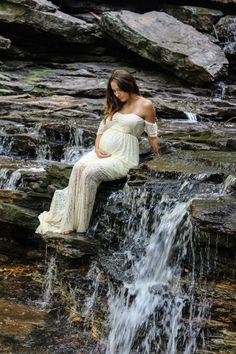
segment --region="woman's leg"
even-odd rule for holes
[[[69,181],[68,190],[68,196],[64,214],[62,219],[60,231],[66,234],[67,234],[77,229],[78,222],[77,218],[78,212],[78,205],[80,198],[80,185],[81,177],[82,173],[86,167],[86,164],[79,161],[73,167]]]
[[[81,175],[80,184],[80,193],[78,202],[77,219],[78,220],[77,227],[77,232],[85,232],[88,228],[93,209],[94,204],[97,190],[98,187],[101,182],[109,179],[100,164],[95,163],[88,166],[84,169]]]

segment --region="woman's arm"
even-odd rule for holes
[[[105,158],[110,156],[112,155],[108,154],[99,148],[100,138],[101,140],[102,134],[97,134],[95,142],[95,149],[96,155],[100,158]]]
[[[151,101],[148,100],[145,104],[145,120],[148,137],[148,140],[153,152],[153,153],[156,157],[160,155],[160,140],[157,135],[156,115],[154,106]]]
[[[110,156],[112,155],[108,154],[99,148],[100,140],[104,131],[105,131],[105,127],[103,119],[100,124],[98,129],[96,138],[95,143],[95,151],[96,155],[100,158],[105,158]]]
[[[156,157],[160,156],[160,139],[157,137],[148,137],[148,140],[153,152],[153,153],[155,156]]]

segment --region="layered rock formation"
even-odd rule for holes
[[[166,63],[164,53],[155,64],[146,58],[156,47],[152,40],[143,38],[143,47],[138,54],[129,49],[123,31],[136,38],[137,24],[151,18],[142,12],[165,9],[161,2],[152,7],[151,1],[141,5],[131,1],[127,8],[133,13],[120,11],[123,3],[82,2],[63,1],[59,3],[69,10],[74,3],[74,16],[63,14],[47,0],[3,0],[0,5],[0,51],[1,55],[0,70],[0,230],[0,261],[4,266],[1,273],[3,297],[29,304],[41,297],[41,287],[48,284],[46,293],[53,297],[51,314],[39,313],[13,302],[2,300],[2,304],[12,312],[23,311],[38,318],[34,323],[27,317],[12,316],[12,328],[6,318],[2,317],[2,334],[0,342],[8,352],[21,351],[31,354],[32,344],[36,351],[76,352],[85,345],[84,353],[98,349],[105,352],[103,339],[106,335],[104,321],[107,311],[106,295],[110,284],[117,288],[123,280],[123,268],[133,244],[123,259],[119,247],[127,232],[126,225],[132,215],[132,207],[126,199],[127,190],[137,195],[144,191],[148,202],[152,199],[155,203],[144,210],[143,215],[153,214],[154,207],[162,203],[188,202],[193,236],[188,246],[181,282],[198,294],[196,308],[210,304],[211,319],[207,314],[200,324],[197,317],[193,319],[194,328],[206,328],[207,342],[204,349],[199,342],[198,352],[226,353],[233,354],[235,350],[235,263],[236,227],[235,223],[236,157],[235,119],[236,115],[236,87],[234,79],[234,62],[231,54],[226,53],[229,63],[229,75],[226,81],[218,81],[221,69],[212,69],[220,57],[223,71],[227,62],[222,52],[229,32],[226,23],[234,1],[208,1],[216,10],[182,6],[169,15],[155,11],[156,19],[166,19],[165,30],[159,50],[163,52],[170,40],[168,35],[170,23],[202,40],[211,53],[217,53],[212,61],[202,62],[200,70],[193,61],[190,66],[191,51],[198,43],[193,40],[186,44],[188,50],[176,58],[169,47]],[[93,146],[97,127],[101,119],[107,80],[112,70],[118,68],[126,68],[135,76],[143,96],[150,98],[157,107],[159,132],[161,140],[161,157],[154,162],[146,136],[141,139],[140,169],[130,171],[128,179],[100,185],[88,237],[53,235],[43,238],[34,234],[40,211],[48,209],[54,191],[67,185],[73,163]],[[120,16],[122,27],[112,25],[115,33],[118,29],[122,32],[113,39],[111,29],[102,34],[101,29],[108,17],[116,19]],[[56,251],[61,269],[55,270],[55,263],[50,261],[48,272],[45,266],[44,244],[48,253]],[[59,334],[55,311],[58,306],[63,314]],[[99,263],[89,271],[91,256]],[[189,276],[192,270],[196,279],[194,286]],[[194,5],[203,6],[203,1],[194,1]],[[22,332],[14,331],[15,322]],[[92,332],[84,339],[86,329]],[[182,36],[177,43],[186,43]],[[177,75],[168,72],[179,69]],[[43,280],[44,274],[53,278]],[[97,11],[94,17],[88,10]],[[153,36],[152,26],[148,33]],[[102,25],[98,19],[103,15]],[[187,27],[181,21],[192,25]],[[204,84],[205,88],[194,86]],[[144,252],[138,247],[137,252]]]
[[[79,14],[75,17],[59,11],[56,6],[44,1],[28,1],[22,2],[5,0],[1,3],[0,12],[0,33],[11,40],[3,45],[6,55],[13,57],[49,58],[53,57],[62,60],[69,54],[66,60],[77,60],[85,55],[102,56],[100,55],[120,50],[118,43],[141,56],[155,63],[160,67],[193,84],[202,85],[213,82],[226,76],[228,64],[222,49],[218,45],[219,41],[217,31],[214,27],[221,17],[224,23],[224,13],[219,11],[197,7],[184,6],[175,8],[158,4],[157,9],[166,11],[167,13],[159,11],[142,14],[137,14],[132,3],[132,12],[106,12],[102,17],[101,27],[99,23],[99,17],[104,10],[109,10],[109,7],[98,9],[99,15],[93,14]],[[108,45],[104,44],[107,36],[102,35],[101,29],[113,39]],[[198,32],[212,32],[213,37],[209,38],[204,34]],[[187,28],[184,22],[192,26]],[[167,14],[174,14],[176,17]],[[222,43],[222,48],[226,47]],[[198,31],[194,30],[193,25]],[[226,50],[226,54],[230,52]]]

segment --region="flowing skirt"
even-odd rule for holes
[[[108,133],[104,133],[100,141],[100,147],[113,155],[106,158],[98,158],[94,150],[88,153],[79,160],[73,167],[69,181],[69,186],[62,190],[56,190],[53,197],[49,211],[45,211],[39,215],[40,224],[36,230],[36,233],[44,234],[48,232],[62,233],[68,231],[86,232],[87,231],[92,213],[98,186],[103,181],[113,180],[121,178],[127,175],[130,167],[137,167],[139,152],[138,141],[136,137],[112,131]],[[125,146],[125,150],[119,149],[117,153],[113,150],[118,146],[116,141]]]

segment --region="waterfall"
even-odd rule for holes
[[[21,170],[17,170],[15,171],[14,171],[11,175],[9,180],[5,186],[5,189],[11,190],[15,190],[18,183],[21,177]]]
[[[50,146],[48,143],[42,144],[44,143],[39,143],[36,148],[36,160],[44,162],[46,160],[52,160],[52,154]]]
[[[4,169],[0,169],[0,187],[1,189],[10,190],[15,190],[18,183],[21,177],[20,169],[17,170],[11,173],[11,172],[9,169],[5,168]]]
[[[49,307],[53,290],[54,284],[56,280],[57,276],[57,269],[56,260],[54,256],[52,256],[49,263],[47,271],[45,275],[44,281],[43,284],[43,299],[40,303],[40,304],[42,308],[46,308]]]
[[[234,54],[235,50],[236,42],[236,20],[234,17],[231,22],[229,24],[226,29],[227,36],[226,41],[223,48],[224,52],[228,53],[229,54]]]
[[[83,136],[84,132],[84,130],[83,129],[79,127],[75,127],[73,130],[72,134],[74,143],[77,146],[83,146],[84,142]]]
[[[12,137],[10,137],[5,134],[2,136],[0,136],[0,155],[7,156],[9,156],[11,153],[12,146],[14,142],[14,138]]]
[[[109,320],[110,330],[107,347],[106,354],[132,354],[136,353],[149,354],[153,353],[176,354],[181,348],[181,353],[186,354],[194,353],[196,347],[196,342],[199,332],[198,325],[205,313],[206,303],[199,310],[194,301],[194,251],[191,251],[193,258],[193,268],[186,280],[181,279],[182,271],[182,262],[187,253],[187,246],[191,245],[192,231],[188,210],[189,202],[179,202],[169,199],[165,194],[159,202],[154,194],[150,195],[147,191],[137,190],[126,198],[125,203],[131,203],[130,217],[123,251],[126,258],[125,263],[130,265],[124,272],[124,280],[120,290],[111,289],[109,296]]]
[[[84,132],[83,128],[80,128],[75,126],[71,126],[70,131],[70,136],[69,145],[65,150],[63,156],[61,160],[62,163],[66,163],[73,164],[77,162],[84,154],[86,152],[92,149],[90,148],[85,148],[84,145],[84,140],[83,136]]]
[[[6,168],[2,168],[1,170],[0,168],[0,189],[3,189],[5,184],[8,177],[8,171],[10,171]]]
[[[98,293],[100,277],[101,277],[101,272],[99,268],[98,268],[95,263],[90,269],[86,277],[88,280],[92,280],[92,283],[90,287],[92,292],[90,296],[87,296],[84,300],[83,316],[85,319],[85,323],[89,321],[89,316],[91,316],[93,308],[95,304],[96,298]]]
[[[189,112],[184,112],[188,119],[188,121],[193,122],[197,122],[197,115],[195,113]]]
[[[221,100],[225,99],[226,85],[224,81],[219,81],[217,84],[217,88],[215,93],[214,96],[216,98],[223,99]]]
[[[31,167],[27,168],[21,168],[16,170],[11,173],[8,169],[0,169],[0,187],[1,189],[10,190],[16,190],[19,185],[19,181],[21,180],[22,176],[22,172],[26,172],[41,173],[45,172],[45,169],[42,167]]]
[[[227,192],[230,188],[230,187],[236,183],[236,176],[232,175],[228,175],[224,182],[223,188],[223,192]]]

